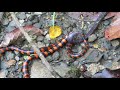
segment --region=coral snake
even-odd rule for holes
[[[97,19],[100,19],[96,21],[98,21],[97,24],[93,25],[93,26],[89,32],[85,35],[80,32],[72,32],[70,33],[60,40],[55,44],[50,44],[49,46],[45,47],[43,47],[39,48],[39,49],[44,56],[46,57],[52,54],[56,51],[63,47],[66,43],[67,45],[67,54],[72,58],[77,58],[81,57],[86,53],[89,48],[89,46],[86,39],[88,38],[88,36],[92,34],[98,25],[98,24],[106,14],[106,12],[103,13],[102,11],[101,16],[101,17]],[[37,58],[35,59],[39,58],[35,51],[34,50],[30,50],[30,51],[20,49],[16,47],[11,46],[9,47],[0,48],[0,56],[7,51],[15,51],[13,50],[20,52],[22,54],[26,54],[28,55],[28,59],[24,61],[22,69],[24,79],[25,78],[30,78],[29,71],[28,67],[29,63],[31,60]],[[82,47],[82,52],[76,53],[75,54],[72,50],[73,45],[81,43],[82,41],[84,45]],[[81,36],[78,38],[76,38],[76,36]]]

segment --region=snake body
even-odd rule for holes
[[[56,43],[54,44],[50,44],[49,46],[45,47],[43,47],[39,48],[39,49],[44,56],[45,57],[46,57],[52,54],[56,51],[63,47],[66,43],[67,45],[67,51],[68,55],[72,58],[77,58],[83,56],[86,52],[87,49],[88,51],[88,43],[87,45],[86,40],[84,40],[85,46],[83,47],[83,51],[81,53],[75,54],[74,53],[73,51],[72,53],[72,45],[76,44],[74,43],[76,42],[70,41],[72,37],[71,38],[71,34],[73,36],[77,34],[78,34],[78,32],[76,33],[75,31],[76,34],[72,33],[71,33],[67,36],[64,38],[63,38]],[[2,56],[2,54],[3,54],[7,51],[16,51],[21,53],[22,54],[27,54],[28,55],[28,59],[24,61],[22,70],[23,72],[24,78],[30,78],[28,67],[30,61],[36,58],[37,60],[38,58],[38,57],[37,53],[33,50],[28,51],[30,50],[23,50],[13,46],[8,47],[0,48],[0,56]]]

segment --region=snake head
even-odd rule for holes
[[[83,36],[81,35],[83,35],[80,31],[78,32],[70,32],[68,36],[67,35],[67,39],[68,43],[75,44],[77,44],[81,42],[82,40],[83,42]]]

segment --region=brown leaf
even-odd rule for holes
[[[105,38],[109,40],[111,40],[115,39],[120,38],[120,12],[118,12],[113,19],[112,22],[108,28],[106,28],[105,33]]]
[[[23,38],[23,33],[22,35],[21,31],[17,28],[15,29],[9,33],[6,34],[3,41],[1,42],[0,47],[5,47],[9,45],[10,44],[11,44],[19,39],[19,40]],[[42,30],[31,25],[28,25],[23,27],[26,32],[31,34],[34,35],[38,35],[36,36],[43,34],[43,31]]]
[[[119,12],[110,12],[105,16],[104,20],[107,19],[108,19],[112,17],[117,16],[115,15]]]
[[[96,21],[99,16],[99,13],[97,12],[69,12],[68,15],[69,16],[75,19],[80,20],[80,16],[83,15],[85,21],[92,21],[90,20],[95,21]]]
[[[16,60],[9,60],[7,63],[9,67],[16,64]]]

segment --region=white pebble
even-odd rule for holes
[[[34,14],[39,15],[43,14],[41,13],[43,12],[34,12]]]

